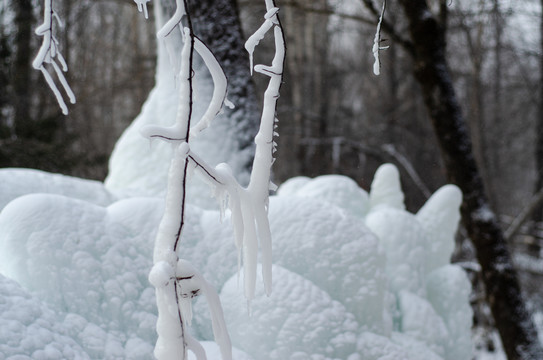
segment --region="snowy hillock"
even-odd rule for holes
[[[471,359],[471,311],[468,300],[470,285],[462,269],[449,263],[461,196],[456,187],[447,186],[439,190],[416,215],[405,211],[397,170],[390,164],[379,169],[369,194],[346,177],[336,175],[288,180],[270,200],[269,215],[274,247],[273,292],[268,298],[258,281],[256,298],[248,306],[243,294],[232,228],[227,218],[221,223],[219,210],[202,209],[196,196],[209,197],[207,192],[190,198],[180,253],[181,257],[190,261],[219,292],[234,349],[234,360],[293,359],[322,359],[371,360],[375,359],[448,360]],[[116,198],[99,183],[25,170],[8,169],[0,172],[3,178],[16,177],[17,181],[3,182],[0,191],[5,203],[0,216],[0,359],[151,359],[155,340],[156,307],[154,291],[147,278],[152,265],[153,242],[163,210],[163,200],[159,197],[136,197]],[[206,302],[197,299],[191,331],[203,344],[210,360],[221,358],[213,338]]]

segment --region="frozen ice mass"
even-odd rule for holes
[[[273,293],[267,298],[261,281],[257,281],[256,295],[248,310],[238,274],[237,251],[232,241],[233,231],[228,219],[220,222],[219,211],[189,205],[180,255],[192,263],[219,293],[232,343],[234,359],[331,359],[360,360],[383,359],[470,359],[472,350],[470,337],[471,311],[468,300],[471,287],[462,269],[449,263],[461,196],[457,188],[449,186],[440,189],[416,215],[403,210],[398,174],[391,165],[382,165],[369,194],[350,179],[338,175],[292,179],[283,184],[276,195],[270,198],[269,215],[273,241]],[[152,264],[153,243],[164,206],[160,196],[118,196],[98,183],[28,170],[9,169],[0,171],[1,177],[18,181],[3,181],[1,192],[4,207],[0,215],[0,359],[152,359],[155,339],[156,307],[154,291],[148,279]],[[209,359],[220,359],[220,352],[214,342],[209,311],[204,299],[197,299],[193,305],[192,335],[203,344]]]

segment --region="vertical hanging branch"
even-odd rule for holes
[[[189,144],[193,105],[193,58],[195,49],[205,53],[205,47],[193,36],[191,20],[186,1],[177,0],[177,12],[158,33],[158,37],[166,37],[180,25],[181,19],[185,14],[187,25],[182,30],[184,44],[181,55],[181,63],[179,75],[179,101],[175,124],[171,127],[148,126],[142,129],[143,135],[151,139],[158,138],[174,144],[175,150],[169,172],[165,211],[158,230],[153,257],[154,265],[149,276],[150,282],[155,286],[158,311],[157,329],[158,337],[154,353],[158,359],[186,359],[188,349],[205,360],[205,352],[199,343],[187,333],[186,326],[191,324],[192,316],[192,298],[201,294],[205,295],[210,307],[214,335],[224,360],[231,360],[231,344],[226,328],[218,296],[209,283],[185,260],[179,258],[178,252],[185,221],[186,188],[189,168],[190,152]],[[218,86],[214,94],[214,98],[223,98],[218,101],[213,101],[206,113],[219,111],[225,99],[225,86]],[[221,72],[206,53],[204,57],[211,71],[215,73],[214,81],[226,84],[226,79],[220,79]]]
[[[34,68],[41,71],[48,85],[52,90],[63,113],[68,115],[68,109],[63,97],[45,64],[50,64],[54,70],[57,78],[69,99],[73,105],[76,101],[75,96],[68,83],[64,75],[68,68],[65,60],[58,49],[59,41],[53,36],[53,20],[56,20],[60,27],[63,24],[54,10],[52,0],[45,0],[44,7],[44,22],[35,30],[36,34],[43,37],[43,42],[33,63]]]
[[[223,105],[232,106],[226,97],[227,82],[223,71],[213,54],[200,40],[193,35],[190,15],[186,0],[178,0],[175,14],[158,33],[158,37],[165,38],[180,25],[182,18],[186,17],[187,26],[182,31],[184,44],[181,57],[178,113],[175,124],[171,127],[147,126],[142,129],[142,134],[149,139],[161,139],[176,146],[169,173],[165,212],[159,227],[154,249],[154,265],[149,276],[150,281],[155,287],[159,314],[157,324],[158,339],[154,355],[159,359],[186,359],[187,348],[205,358],[205,353],[201,347],[186,331],[186,324],[190,324],[192,316],[191,298],[201,293],[205,294],[211,310],[214,334],[224,360],[231,359],[231,346],[218,296],[214,290],[188,262],[178,258],[178,249],[184,224],[187,178],[189,166],[194,167],[214,188],[223,205],[227,202],[231,210],[237,247],[242,255],[244,269],[245,295],[248,300],[254,298],[259,241],[261,246],[262,271],[266,293],[271,294],[271,235],[268,218],[268,210],[271,167],[274,161],[276,126],[276,109],[282,78],[285,55],[285,44],[283,32],[274,1],[266,0],[265,22],[245,44],[251,56],[256,46],[269,30],[273,29],[276,50],[271,66],[255,65],[253,70],[271,78],[264,96],[264,103],[259,132],[255,138],[256,147],[252,173],[248,187],[243,189],[233,175],[230,167],[226,164],[220,164],[215,167],[210,166],[189,148],[189,139],[205,129],[221,110]],[[214,92],[207,110],[197,124],[191,128],[193,98],[192,94],[193,56],[195,50],[200,54],[211,74],[214,85]],[[145,6],[146,0],[137,0],[138,5]]]
[[[373,71],[375,75],[380,75],[381,64],[379,54],[380,50],[386,50],[389,46],[382,47],[381,44],[382,39],[381,38],[381,27],[383,20],[386,8],[386,0],[383,0],[383,3],[378,22],[374,39],[374,43],[372,48],[372,52],[374,56],[374,60]]]
[[[151,283],[155,286],[158,311],[157,329],[158,337],[155,349],[155,356],[159,359],[186,359],[188,345],[185,321],[180,307],[180,303],[177,278],[177,267],[178,259],[177,250],[184,225],[185,197],[185,191],[188,165],[187,158],[189,146],[186,141],[188,133],[192,103],[191,96],[191,55],[193,43],[191,39],[190,29],[184,29],[184,44],[182,52],[182,67],[179,76],[181,80],[180,91],[180,99],[176,122],[174,128],[160,129],[151,129],[159,131],[149,136],[165,139],[176,144],[176,149],[170,167],[165,211],[158,230],[153,257],[154,265],[149,276]]]
[[[278,15],[279,10],[275,5],[275,0],[266,0],[266,9],[265,20],[261,27],[246,41],[246,48],[250,54],[252,68],[253,51],[263,37],[272,28],[274,32],[275,53],[271,66],[261,65],[255,65],[253,70],[270,78],[264,97],[264,101],[260,127],[255,139],[256,147],[252,171],[247,191],[250,200],[243,204],[242,211],[244,220],[250,217],[254,218],[256,226],[249,226],[247,230],[251,232],[257,232],[262,250],[261,260],[264,283],[267,294],[271,293],[272,278],[271,273],[272,258],[271,253],[271,236],[268,217],[269,190],[272,186],[270,182],[271,168],[274,161],[273,154],[276,150],[276,144],[273,137],[278,135],[275,131],[277,125],[276,112],[277,102],[282,81],[286,47],[283,30]],[[246,270],[245,281],[246,298],[250,299],[254,296],[255,278],[252,274],[256,274],[256,243],[253,247],[249,245],[244,247],[244,258],[253,260],[245,261],[245,265],[251,268]],[[250,232],[245,237],[251,236]]]

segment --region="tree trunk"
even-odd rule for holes
[[[33,20],[33,6],[31,0],[17,0],[12,2],[15,15],[15,48],[14,61],[12,73],[12,81],[14,93],[14,109],[15,131],[18,137],[26,138],[31,136],[32,132],[34,131],[30,117],[31,93],[32,84],[31,81],[31,73],[32,49],[31,45]]]
[[[543,55],[540,55],[540,65],[539,97],[538,112],[536,134],[536,181],[534,194],[543,187]],[[534,220],[539,221],[543,221],[543,206],[540,206],[534,213]],[[543,12],[542,10],[540,22],[540,46],[543,51]],[[543,10],[543,0],[541,0],[541,5]]]
[[[446,59],[445,30],[431,13],[425,0],[400,0],[408,20],[411,40],[413,44],[414,74],[422,89],[424,100],[440,145],[449,179],[461,189],[465,197],[461,209],[463,222],[476,249],[486,289],[487,300],[489,304],[506,353],[509,359],[543,359],[543,350],[537,338],[537,332],[523,299],[515,271],[502,233],[498,225],[496,215],[490,210],[482,181],[473,156],[472,146],[461,110],[456,97]]]

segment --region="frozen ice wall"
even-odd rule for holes
[[[397,170],[385,164],[378,172],[369,194],[345,177],[296,178],[286,182],[270,200],[269,212],[274,244],[273,294],[268,298],[260,287],[248,310],[238,276],[236,251],[228,218],[221,224],[218,212],[189,205],[180,256],[191,262],[219,291],[234,347],[234,358],[239,360],[296,359],[334,359],[357,360],[386,359],[471,359],[469,283],[460,267],[448,264],[458,217],[459,191],[450,185],[440,189],[416,215],[404,211]],[[3,170],[2,177],[18,176],[19,181],[3,186],[1,191],[13,198],[0,213],[0,358],[11,359],[116,359],[151,359],[155,338],[156,309],[153,290],[148,281],[154,236],[162,214],[163,202],[160,197],[130,197],[117,199],[97,183],[19,170]],[[196,338],[203,341],[210,360],[219,358],[212,334],[207,305],[200,298],[195,305],[192,332]]]

